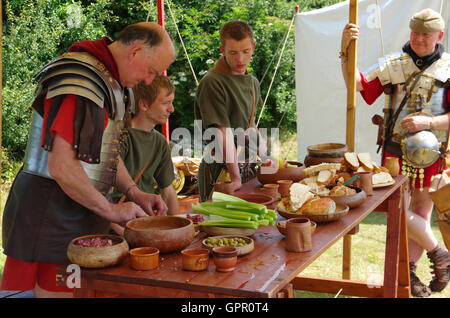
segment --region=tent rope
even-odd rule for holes
[[[192,65],[188,54],[181,35],[178,28],[177,23],[174,17],[174,15],[171,9],[170,2],[169,0],[166,0],[167,5],[173,22],[176,29],[178,35],[180,39],[184,52],[188,61],[189,65],[190,68],[195,81],[197,87],[199,84],[195,72]]]
[[[256,124],[256,127],[258,127],[262,114],[263,114],[266,103],[271,89],[273,83],[277,72],[285,49],[288,37],[289,36],[286,36],[284,40],[283,47],[276,66],[274,71],[274,75],[272,77],[271,82],[264,101],[261,111],[259,115],[258,120]],[[296,14],[295,13],[290,23],[290,24],[287,35],[288,33],[289,34],[292,27],[293,23],[295,19]]]

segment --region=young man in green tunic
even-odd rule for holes
[[[254,119],[257,107],[262,104],[259,81],[247,71],[247,67],[251,60],[255,47],[252,28],[246,23],[241,21],[232,21],[223,25],[220,31],[221,49],[222,56],[216,63],[213,69],[208,72],[200,82],[196,95],[195,106],[195,118],[202,120],[202,129],[216,128],[215,138],[222,155],[222,162],[208,160],[210,153],[205,154],[199,168],[198,182],[201,201],[208,200],[212,193],[214,183],[227,171],[231,180],[234,184],[235,190],[239,189],[243,183],[255,177],[254,163],[250,165],[250,169],[240,169],[238,164],[239,148],[236,148],[232,129],[242,128],[245,132],[249,127],[256,127]]]
[[[168,207],[167,215],[174,215],[179,213],[179,206],[176,192],[172,184],[175,178],[170,148],[166,140],[162,134],[153,128],[157,125],[165,123],[174,109],[173,104],[175,88],[167,76],[157,75],[150,86],[142,82],[133,88],[135,100],[135,113],[130,122],[130,125],[123,141],[120,154],[127,169],[130,175],[134,180],[139,174],[140,176],[136,183],[137,187],[141,190],[147,193],[155,193],[155,180],[159,188],[162,198]],[[124,229],[112,224],[113,229],[120,234]],[[116,191],[113,196],[118,200],[123,194]]]

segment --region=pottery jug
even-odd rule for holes
[[[286,242],[285,249],[290,252],[304,252],[311,251],[312,249],[311,223],[309,219],[300,217],[301,218],[292,218],[286,221]]]
[[[389,171],[390,175],[393,177],[395,177],[399,175],[400,167],[398,158],[394,157],[389,157],[387,158],[386,159],[385,166]]]

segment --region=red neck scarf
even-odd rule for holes
[[[112,42],[108,37],[103,37],[100,39],[95,41],[87,40],[80,41],[75,43],[69,47],[68,52],[86,52],[90,54],[100,60],[112,74],[115,79],[120,82],[119,72],[118,71],[117,65],[108,47]]]

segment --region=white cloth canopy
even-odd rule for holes
[[[309,145],[334,142],[345,144],[346,136],[346,120],[347,90],[342,76],[339,55],[342,29],[349,21],[349,0],[338,4],[317,10],[298,14],[295,21],[296,77],[297,124],[298,146],[298,160],[303,162]],[[401,51],[402,45],[409,40],[409,20],[414,13],[426,8],[431,8],[439,13],[441,6],[441,0],[379,0],[384,48],[385,55]],[[358,4],[358,20],[360,28],[360,35],[357,48],[357,68],[363,73],[383,56],[378,21],[376,0],[360,0]],[[355,124],[355,152],[370,152],[375,162],[379,162],[381,153],[375,153],[378,147],[376,143],[378,127],[373,124],[371,119],[374,114],[381,115],[385,100],[384,94],[370,107],[357,92]],[[442,43],[448,52],[448,44],[450,40],[450,32],[448,32],[450,1],[444,0],[442,14],[447,26]]]

